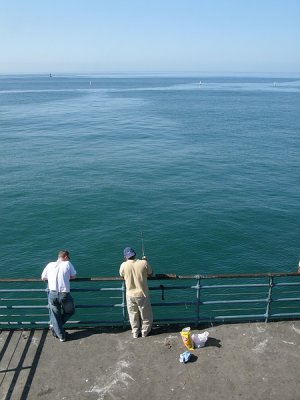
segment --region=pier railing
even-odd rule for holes
[[[161,274],[149,279],[150,296],[154,315],[154,322],[158,324],[183,323],[198,325],[205,322],[264,321],[300,318],[300,273],[266,273],[264,274],[202,275],[178,276],[174,274]],[[76,306],[76,312],[73,317],[68,323],[68,327],[97,326],[102,325],[109,326],[128,325],[128,317],[126,307],[126,293],[123,279],[119,277],[90,277],[78,278],[71,282],[72,292]],[[33,327],[42,328],[48,325],[49,319],[47,300],[47,290],[44,283],[38,279],[7,279],[0,279],[0,328],[4,329]]]

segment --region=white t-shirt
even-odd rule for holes
[[[48,289],[51,290],[61,292],[70,292],[70,277],[74,277],[77,273],[74,267],[70,261],[63,261],[59,259],[55,262],[51,262],[47,264],[43,271],[41,276],[42,280],[48,280]]]

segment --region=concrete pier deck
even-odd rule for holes
[[[0,400],[118,400],[124,399],[221,400],[249,399],[295,400],[300,399],[300,321],[285,321],[283,322],[229,324],[201,327],[197,329],[192,329],[192,333],[210,332],[205,348],[194,349],[192,360],[185,364],[179,363],[179,356],[186,350],[180,336],[180,331],[185,325],[162,327],[154,327],[151,335],[145,338],[133,339],[130,330],[124,331],[118,328],[69,330],[68,341],[63,343],[53,337],[48,330],[0,331]]]

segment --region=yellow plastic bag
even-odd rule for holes
[[[191,328],[189,327],[187,327],[183,329],[182,330],[180,333],[184,344],[189,350],[194,350],[193,342],[192,342],[190,330]]]

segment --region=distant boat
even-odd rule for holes
[[[52,74],[50,72],[49,77],[52,78]]]
[[[193,82],[193,86],[194,85],[200,86],[204,84],[203,83],[201,80],[197,82]]]

